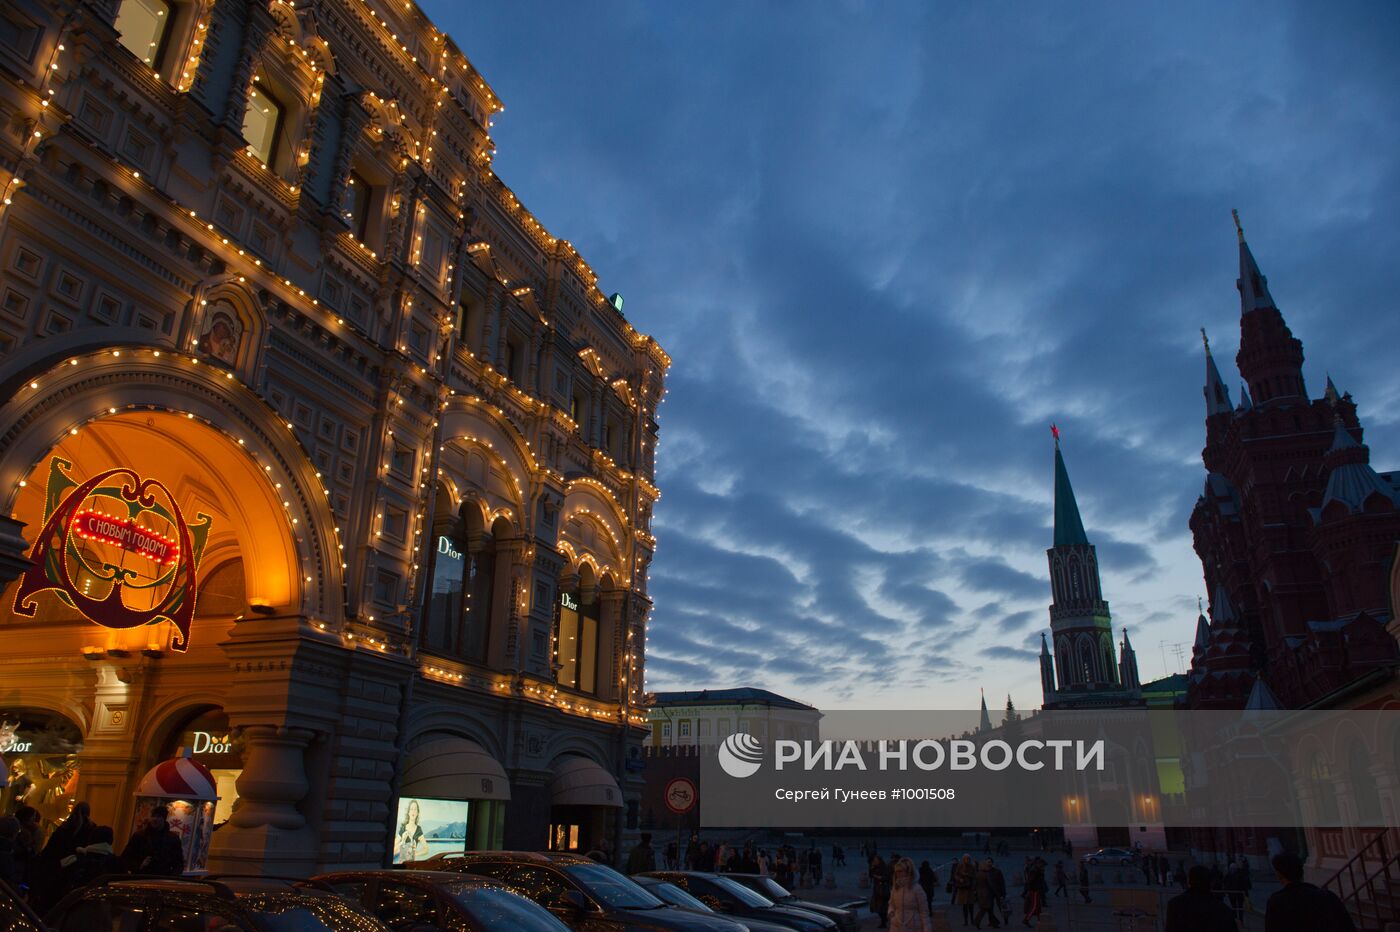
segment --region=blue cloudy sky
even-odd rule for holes
[[[1047,618],[1052,450],[1047,424],[1058,421],[1088,532],[1098,546],[1116,624],[1130,626],[1145,680],[1179,668],[1170,645],[1191,640],[1201,580],[1186,521],[1203,481],[1202,325],[1228,374],[1238,345],[1237,250],[1229,209],[1237,206],[1274,295],[1306,349],[1309,390],[1320,395],[1326,371],[1357,400],[1378,467],[1400,468],[1400,6],[1393,3],[1206,3],[582,2],[431,3],[426,8],[493,84],[508,108],[496,118],[497,171],[553,233],[575,243],[639,328],[655,335],[674,357],[662,420],[648,689],[761,685],[829,708],[967,707],[983,686],[995,702],[1040,705],[1034,651]]]

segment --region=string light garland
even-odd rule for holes
[[[495,403],[477,396],[472,401],[484,409],[493,410],[505,436],[515,445],[528,470],[532,493],[536,482],[542,480],[564,485],[564,474],[546,465],[536,453],[532,437],[537,440],[545,425],[552,422],[561,423],[576,431],[578,425],[563,409],[545,398],[535,396],[522,389],[468,350],[460,348],[455,356],[446,349],[430,357],[435,366],[418,365],[401,343],[396,351],[406,364],[408,382],[390,393],[390,416],[385,418],[386,427],[394,422],[393,411],[405,408],[407,401],[419,406],[423,396],[442,395],[454,362],[461,362],[464,355],[473,368],[497,381],[505,396]],[[266,268],[262,259],[240,243],[236,237],[225,235],[212,223],[201,218],[197,210],[184,206],[158,188],[138,169],[125,167],[126,186],[142,200],[155,199],[174,208],[186,222],[181,232],[227,260],[237,280],[245,284],[252,275],[260,287],[265,287],[292,312],[299,313],[324,326],[334,335],[357,335],[370,345],[376,341],[354,320],[349,321],[324,306],[290,278],[275,275]],[[570,244],[551,236],[494,174],[488,170],[479,177],[451,181],[451,200],[460,203],[482,189],[471,182],[486,182],[485,191],[504,203],[520,229],[536,242],[546,245],[551,255],[573,257],[581,285],[594,295],[596,302],[607,303],[596,287],[597,277]],[[417,555],[428,518],[426,504],[430,497],[432,476],[442,476],[442,468],[436,465],[444,443],[436,443],[419,447],[425,462],[410,482],[410,487],[416,494],[415,508],[410,509],[409,538]],[[401,42],[397,46],[438,85],[429,115],[433,117],[448,99],[462,106],[447,84],[451,51],[446,37],[433,30],[434,50],[432,58],[442,80],[428,72],[424,63]],[[194,22],[174,87],[180,93],[190,90],[198,73],[209,27],[208,19],[202,15]],[[351,618],[341,627],[340,636],[347,646],[384,652],[410,653],[413,645],[407,640],[384,637],[381,633],[355,632],[356,619]],[[303,63],[315,77],[310,98],[310,111],[314,111],[319,102],[325,77],[325,64],[317,58],[317,49],[290,36],[278,36],[289,54]],[[508,468],[505,457],[494,449],[490,439],[467,436],[448,439],[485,447],[495,462],[507,467],[505,471],[514,485],[519,505],[511,509],[497,508],[491,518],[508,517],[519,526],[523,521],[514,508],[523,508],[526,496],[518,470]],[[22,181],[20,170],[46,135],[46,130],[36,122],[33,133],[4,188],[4,202],[7,207]],[[647,479],[622,469],[608,454],[599,454],[594,461],[619,488],[632,481],[646,489],[655,489]],[[288,194],[295,195],[300,192],[305,169],[311,157],[310,147],[302,146],[291,153],[292,178],[284,180]],[[642,527],[633,528],[627,513],[619,503],[619,495],[601,481],[588,479],[617,508],[616,519],[638,539],[653,539]],[[411,143],[426,167],[434,156],[439,130],[430,122]],[[47,109],[55,91],[47,87],[50,76],[59,70],[59,54],[65,50],[62,42],[58,42],[38,90],[44,94],[40,108]],[[615,714],[615,709],[611,711],[576,700],[558,699],[560,707],[573,706],[568,710],[603,717]],[[192,366],[217,364],[193,355],[189,356],[165,350],[164,359],[171,364]],[[612,385],[632,409],[639,409],[639,402],[630,383],[617,378]],[[369,245],[346,233],[343,239],[347,247],[376,260],[380,258]],[[460,245],[455,255],[490,255],[490,243]],[[299,543],[303,528],[289,498],[282,502]],[[621,679],[625,695],[636,654],[629,652],[623,655]],[[511,291],[514,298],[532,302],[536,292],[534,286],[518,283]],[[461,672],[435,666],[433,675],[455,682],[465,682]],[[448,295],[457,279],[455,261],[447,261],[444,279]],[[523,616],[529,612],[529,589],[522,586],[515,609]],[[364,9],[397,41],[388,21],[376,13],[368,2],[363,2]],[[341,570],[349,569],[344,559],[345,544],[337,525],[332,539],[342,557]],[[285,426],[307,462],[311,462],[293,424],[286,421]],[[650,340],[624,322],[625,336],[635,344]],[[415,238],[414,265],[422,262],[423,232],[421,227]],[[253,391],[232,371],[223,370],[223,380]],[[332,495],[321,474],[316,472],[321,495],[328,503]],[[162,358],[162,351],[143,347],[127,349],[133,354],[150,352],[152,359]],[[477,88],[486,92],[492,104],[492,113],[504,110],[480,81]],[[664,369],[670,361],[652,341],[658,362]],[[618,535],[603,521],[615,548],[623,549]],[[594,513],[585,507],[573,511],[564,521]],[[345,603],[350,606],[348,574],[342,574]],[[325,621],[313,621],[313,627],[320,632],[333,633]],[[233,437],[240,447],[255,456],[245,437]],[[414,573],[409,586],[418,583],[419,563],[413,563]],[[426,216],[426,201],[415,204],[420,217]],[[291,12],[296,6],[287,0],[274,0]],[[29,382],[32,392],[40,389],[41,379]],[[469,72],[470,66],[463,57],[457,66]],[[259,161],[256,167],[273,172],[271,167]],[[443,289],[439,287],[434,297],[441,301]],[[261,75],[251,75],[250,83],[259,82]],[[537,312],[541,323],[548,327],[550,323]],[[69,434],[75,436],[81,424],[70,429]],[[222,430],[201,416],[199,421]],[[439,399],[441,410],[447,404],[444,397]],[[502,276],[503,287],[509,287],[509,280]],[[272,473],[272,465],[264,465],[265,472]],[[383,348],[385,355],[393,353],[395,349]],[[532,544],[527,552],[533,559],[534,548]],[[122,168],[119,160],[111,158],[113,163]],[[308,576],[304,578],[309,585],[314,577]],[[275,485],[280,491],[283,482],[277,481]],[[379,537],[383,526],[373,532]],[[76,357],[69,365],[79,365]],[[631,640],[632,633],[629,629],[626,640]],[[112,356],[119,356],[121,351],[113,351]],[[374,615],[366,618],[373,624]],[[191,420],[196,414],[186,413]],[[384,127],[377,127],[380,136]]]

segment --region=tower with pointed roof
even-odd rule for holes
[[[1056,432],[1053,546],[1047,552],[1051,578],[1050,639],[1053,644],[1053,661],[1043,639],[1041,665],[1045,709],[1120,707],[1142,704],[1136,661],[1130,646],[1122,664],[1116,656],[1110,610],[1102,592],[1096,550],[1087,537]]]
[[[1286,324],[1235,213],[1239,252],[1240,344],[1236,361],[1243,380],[1241,405],[1232,409],[1210,344],[1206,342],[1205,486],[1189,521],[1211,601],[1211,623],[1199,617],[1185,704],[1193,708],[1241,708],[1264,693],[1255,684],[1266,680],[1269,699],[1293,708],[1320,700],[1379,667],[1400,662],[1387,593],[1389,568],[1400,533],[1400,473],[1379,473],[1370,466],[1354,401],[1328,378],[1323,398],[1309,399],[1303,375],[1304,348]]]

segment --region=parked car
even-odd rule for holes
[[[825,916],[833,921],[844,932],[852,932],[859,927],[859,915],[850,909],[816,903],[796,896],[769,876],[757,874],[725,873],[725,877],[733,880],[766,897],[779,905],[794,907]]]
[[[47,928],[37,915],[29,908],[16,890],[4,881],[0,879],[0,927],[11,932],[47,932]]]
[[[185,880],[160,877],[107,877],[64,896],[45,917],[48,925],[58,932],[92,932],[99,929],[144,932],[148,929],[216,929],[220,932],[335,932],[383,932],[389,928],[331,890],[311,882],[273,878],[220,876],[216,879]]]
[[[768,898],[721,874],[685,871],[659,871],[646,874],[667,880],[687,891],[717,912],[746,923],[750,918],[769,922],[802,932],[826,932],[837,929],[836,923],[825,916],[794,907],[778,905]]]
[[[677,908],[717,918],[723,918],[706,904],[670,882],[654,877],[639,874],[632,877],[635,882],[665,902]],[[743,922],[733,921],[733,926],[737,929],[747,929],[751,932],[790,932],[788,927],[752,918],[745,918]]]
[[[1080,858],[1092,866],[1101,863],[1115,863],[1126,866],[1135,863],[1136,857],[1133,851],[1117,848],[1102,848],[1084,855]]]
[[[580,855],[560,852],[482,851],[463,854],[439,854],[425,861],[412,863],[406,867],[467,873],[493,878],[552,912],[572,929],[582,932],[651,932],[656,929],[671,932],[732,932],[732,923],[721,917],[709,917],[673,909],[619,872]]]
[[[314,881],[325,884],[342,896],[362,905],[368,912],[393,929],[439,929],[466,932],[568,932],[568,927],[544,908],[491,879],[444,871],[406,870],[332,872],[314,877]]]

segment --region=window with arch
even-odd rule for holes
[[[1374,777],[1371,771],[1371,758],[1361,740],[1353,740],[1348,750],[1348,776],[1351,793],[1355,802],[1358,826],[1377,827],[1382,825],[1381,805]]]
[[[1322,752],[1318,751],[1313,757],[1308,767],[1307,776],[1316,821],[1323,826],[1335,826],[1339,824],[1339,815],[1336,796],[1337,790],[1330,768]]]
[[[1086,636],[1079,641],[1078,656],[1080,672],[1080,681],[1084,683],[1092,683],[1096,679],[1094,653],[1092,644]]]
[[[570,590],[561,590],[556,645],[558,681],[564,687],[596,695],[597,689],[599,606],[596,586],[582,582]]]
[[[421,641],[425,650],[473,661],[484,661],[492,609],[495,569],[495,542],[480,530],[480,519],[475,520],[475,533],[469,533],[465,521],[458,519],[438,520],[434,525],[431,581]]]
[[[1113,652],[1110,637],[1104,636],[1101,640],[1102,669],[1104,669],[1105,679],[1113,682],[1116,678],[1114,673],[1115,667],[1113,660]]]

